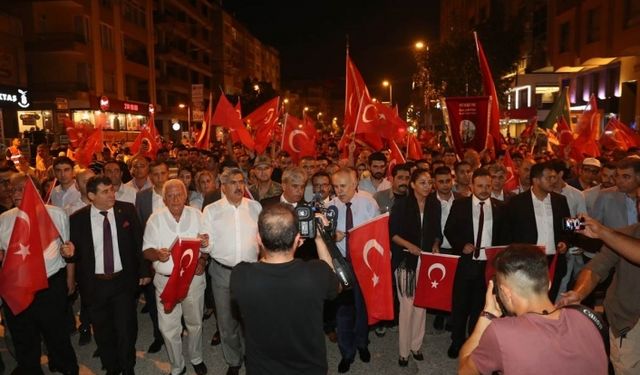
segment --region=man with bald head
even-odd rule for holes
[[[334,204],[338,210],[338,215],[336,233],[336,243],[342,255],[349,259],[348,238],[348,231],[380,214],[378,205],[371,195],[366,193],[357,191],[357,178],[356,171],[350,168],[342,168],[332,175],[332,182],[336,197],[329,202],[329,206]],[[342,358],[338,368],[339,373],[348,372],[353,361],[357,350],[362,361],[369,362],[371,357],[368,348],[368,326],[366,308],[360,288],[356,282],[351,290],[343,292],[337,299],[338,308],[336,319],[338,343]]]
[[[170,311],[165,310],[161,301],[160,297],[175,267],[180,265],[174,264],[171,255],[171,246],[177,238],[194,238],[201,237],[203,247],[209,246],[205,236],[200,236],[201,220],[201,214],[198,209],[186,206],[187,190],[182,181],[178,179],[171,179],[164,184],[162,192],[163,200],[166,207],[160,208],[149,217],[144,232],[143,244],[144,258],[152,262],[155,272],[153,282],[155,286],[157,311],[159,328],[165,343],[172,369],[171,374],[183,374],[186,369],[184,357],[182,353],[182,328],[181,319],[184,319],[187,332],[189,357],[196,373],[202,375],[207,373],[207,368],[203,361],[202,344],[202,327],[204,303],[205,280],[204,273],[206,258],[200,257],[188,290],[187,296]]]

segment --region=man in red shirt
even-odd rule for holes
[[[490,281],[487,290],[485,306],[472,334],[460,351],[459,374],[489,374],[496,372],[503,374],[607,374],[607,358],[602,337],[594,323],[581,312],[571,308],[556,308],[548,297],[549,281],[546,257],[535,245],[513,244],[495,258],[497,296],[493,294],[494,281]],[[497,318],[502,315],[497,299],[498,295],[508,316]]]

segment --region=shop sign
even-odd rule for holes
[[[23,109],[30,107],[30,101],[28,95],[28,90],[24,89],[0,87],[0,105],[8,103],[12,103]]]

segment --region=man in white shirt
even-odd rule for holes
[[[48,205],[46,209],[60,235],[54,246],[48,247],[42,255],[48,280],[48,288],[37,293],[29,307],[15,316],[5,302],[4,313],[7,325],[11,332],[14,346],[16,359],[20,372],[26,374],[43,374],[40,363],[41,349],[41,336],[48,350],[50,369],[55,367],[60,372],[67,374],[78,374],[78,365],[75,353],[70,341],[67,319],[67,295],[75,290],[75,283],[72,264],[67,265],[62,256],[73,256],[74,246],[69,241],[69,224],[67,214],[60,208]],[[0,263],[10,254],[4,254],[9,247],[16,217],[26,215],[19,210],[28,176],[22,173],[12,175],[10,182],[13,189],[13,201],[15,207],[0,215]]]
[[[364,362],[369,362],[371,357],[368,347],[368,326],[366,308],[363,297],[357,282],[355,282],[351,291],[344,292],[337,300],[338,308],[336,316],[338,340],[338,344],[342,358],[338,367],[338,373],[348,372],[358,350],[360,359]],[[335,205],[338,210],[338,215],[336,231],[336,244],[342,255],[348,258],[348,248],[347,234],[349,230],[380,214],[379,208],[372,196],[364,192],[356,192],[357,180],[356,170],[345,168],[333,173],[332,180],[336,197],[330,201],[328,205]]]
[[[130,164],[130,171],[132,176],[132,180],[124,184],[132,188],[137,192],[150,188],[153,186],[151,182],[148,177],[150,172],[149,167],[150,161],[145,157],[141,155],[138,155],[131,159]]]
[[[81,195],[76,186],[74,169],[75,163],[67,157],[59,157],[54,160],[53,167],[54,174],[59,184],[51,191],[51,204],[57,207],[64,209],[69,215],[73,212],[71,207],[81,199]]]
[[[385,177],[387,172],[387,160],[384,154],[380,152],[370,154],[368,159],[369,165],[370,177],[361,179],[358,185],[359,190],[368,192],[373,195],[377,192],[391,188],[391,182]]]
[[[240,262],[256,262],[258,258],[257,229],[257,222],[261,207],[258,202],[244,198],[245,180],[242,170],[234,167],[223,172],[220,177],[223,196],[219,200],[205,207],[203,214],[203,224],[200,233],[206,234],[210,240],[208,250],[212,260],[209,270],[211,277],[223,352],[226,361],[229,367],[226,374],[233,375],[238,374],[242,363],[243,351],[243,346],[239,323],[232,313],[231,297],[229,291],[229,286],[231,271]]]
[[[156,292],[156,300],[159,328],[164,339],[171,365],[171,375],[184,374],[186,370],[185,361],[182,352],[182,325],[181,321],[183,317],[187,332],[189,357],[196,373],[202,375],[207,373],[207,368],[203,361],[202,344],[202,330],[205,284],[204,269],[207,258],[201,257],[197,260],[198,264],[186,297],[170,311],[165,311],[160,297],[175,267],[171,255],[171,245],[178,238],[198,238],[202,223],[200,211],[192,207],[186,206],[187,190],[181,180],[173,179],[164,184],[163,197],[166,207],[156,210],[148,219],[143,238],[143,247],[145,259],[151,261],[156,272],[153,281]],[[208,241],[203,241],[203,245],[208,245]]]
[[[131,203],[135,205],[136,195],[137,191],[132,187],[122,183],[122,177],[123,173],[122,171],[120,162],[114,160],[110,160],[105,163],[103,167],[103,174],[111,179],[114,188],[116,192],[116,200],[123,201]]]

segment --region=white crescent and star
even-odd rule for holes
[[[372,104],[367,104],[363,110],[362,117],[362,121],[365,123],[369,123],[374,121],[375,119],[376,118],[369,119],[367,116],[368,110],[371,108],[373,108],[375,113],[375,106]]]
[[[427,275],[428,278],[431,282],[431,287],[433,288],[437,288],[440,281],[444,280],[444,279],[446,275],[446,270],[445,266],[441,263],[434,263],[428,268]],[[440,280],[432,280],[431,276],[431,272],[436,269],[437,269],[441,270],[442,274]]]
[[[371,249],[376,250],[381,256],[384,255],[384,249],[376,239],[371,239],[365,243],[363,250],[363,256],[365,264],[373,273],[372,279],[374,287],[379,283],[379,276],[377,276],[375,272],[373,272],[368,260],[368,256]]]
[[[269,108],[267,112],[267,114],[264,119],[264,124],[268,124],[272,121],[275,111],[273,108]]]
[[[303,136],[308,140],[308,136],[307,135],[304,131],[295,129],[297,130],[292,130],[289,135],[288,139],[291,150],[299,154],[300,150],[295,147],[293,143],[293,141],[296,135],[300,135],[299,134]]]
[[[194,257],[192,249],[188,249],[183,252],[183,253],[180,259],[180,277],[182,277],[184,272],[189,267],[192,262]],[[189,261],[183,268],[183,259],[184,259],[187,254],[189,257]]]

